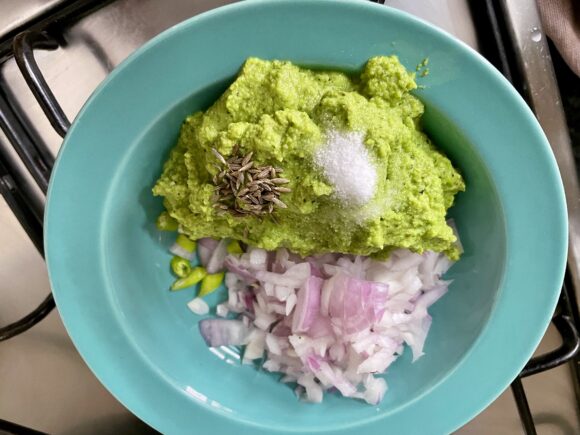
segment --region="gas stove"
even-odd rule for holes
[[[57,433],[62,434],[143,433],[156,432],[136,418],[111,396],[92,374],[74,348],[54,307],[43,258],[42,219],[50,171],[66,130],[95,87],[132,52],[163,30],[196,14],[231,2],[222,0],[3,0],[0,4],[0,194],[0,395],[0,433]],[[512,385],[486,411],[459,430],[458,434],[516,433],[580,433],[580,387],[577,328],[580,324],[577,300],[580,295],[580,194],[572,147],[569,131],[578,132],[578,113],[571,113],[578,98],[580,79],[570,74],[544,36],[534,0],[421,0],[417,1],[389,0],[380,3],[407,11],[446,30],[488,58],[513,84],[533,109],[554,150],[565,186],[570,220],[570,244],[567,276],[556,314],[536,354]],[[566,115],[571,123],[568,130]]]

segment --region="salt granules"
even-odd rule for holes
[[[358,132],[347,132],[329,131],[326,135],[326,143],[317,150],[314,157],[316,164],[322,168],[327,179],[334,187],[336,197],[347,205],[362,205],[371,200],[374,194],[377,180],[377,175],[375,167],[371,160],[369,153],[364,144],[364,133]]]

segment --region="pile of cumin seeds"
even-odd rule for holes
[[[268,216],[273,217],[274,210],[288,207],[280,198],[281,193],[291,193],[291,188],[284,186],[291,181],[281,177],[282,168],[270,166],[257,166],[252,159],[253,152],[243,155],[239,154],[239,148],[237,144],[232,151],[231,156],[227,159],[214,148],[210,148],[217,160],[216,168],[219,172],[212,178],[215,189],[213,198],[214,206],[218,210],[218,214],[223,215],[227,213],[240,217],[249,216],[259,217]]]

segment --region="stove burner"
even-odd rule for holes
[[[87,14],[104,2],[86,1],[77,1],[68,4],[53,14],[40,20],[21,33],[0,43],[0,63],[13,55],[20,70],[44,113],[57,133],[64,138],[70,123],[46,82],[34,58],[34,49],[56,49],[60,45],[47,32],[66,22]],[[555,350],[531,359],[511,385],[518,410],[526,434],[535,434],[536,430],[521,379],[549,370],[571,361],[578,405],[580,402],[580,376],[578,372],[580,341],[577,329],[580,321],[573,276],[568,272],[552,322],[562,337],[562,345]],[[514,62],[513,43],[509,27],[504,16],[505,9],[494,0],[471,3],[473,16],[480,17],[478,32],[482,43],[481,51],[506,77],[513,84],[522,91],[522,72]],[[0,87],[0,127],[41,190],[45,195],[54,159],[42,143],[34,139],[33,131],[10,103]],[[37,205],[5,150],[0,146],[0,192],[39,252],[43,255],[42,221],[43,207]],[[45,318],[56,305],[50,293],[36,309],[16,322],[0,328],[0,341],[7,340],[24,332]],[[0,431],[22,434],[38,434],[42,433],[0,419]],[[376,0],[377,4],[385,1]]]

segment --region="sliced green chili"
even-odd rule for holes
[[[201,281],[207,274],[205,268],[201,267],[194,267],[188,275],[175,281],[171,287],[173,291],[184,289],[195,285]]]
[[[185,278],[191,273],[192,269],[190,262],[187,260],[178,256],[174,256],[170,263],[173,273],[177,276],[181,278]]]
[[[231,254],[241,254],[244,252],[243,251],[238,241],[237,240],[233,240],[228,244],[227,248],[227,252]]]
[[[183,234],[179,234],[177,238],[176,243],[184,249],[189,252],[192,253],[196,250],[196,241],[193,241]]]
[[[199,292],[198,297],[202,297],[207,295],[219,288],[224,279],[225,273],[221,272],[219,273],[206,275],[203,279],[201,283],[201,287]]]

